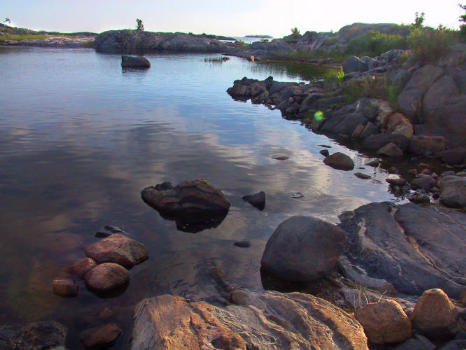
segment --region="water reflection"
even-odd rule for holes
[[[386,185],[358,179],[350,172],[340,172],[323,165],[319,144],[332,145],[332,152],[343,151],[355,160],[356,168],[364,164],[365,159],[321,135],[314,135],[299,124],[283,120],[279,111],[272,111],[263,106],[234,102],[225,92],[235,79],[245,76],[264,80],[271,72],[244,60],[233,58],[221,65],[210,65],[202,61],[205,55],[148,55],[153,67],[145,72],[121,72],[120,56],[96,54],[93,50],[16,49],[2,50],[0,65],[2,80],[0,99],[0,253],[4,262],[0,267],[0,323],[23,323],[34,320],[55,319],[66,324],[70,329],[69,348],[77,348],[79,331],[98,322],[97,313],[107,307],[115,313],[113,320],[124,328],[124,335],[114,347],[123,349],[128,341],[133,306],[143,298],[167,292],[196,299],[216,299],[219,295],[211,268],[221,269],[230,283],[261,290],[260,258],[267,239],[280,222],[293,215],[312,215],[335,223],[340,212],[353,209],[370,201],[394,200]],[[148,247],[150,259],[131,270],[131,281],[126,291],[117,298],[101,299],[89,292],[81,283],[78,298],[63,299],[52,294],[50,284],[61,268],[84,257],[84,247],[96,241],[94,233],[107,224],[115,225],[131,233]],[[140,190],[146,186],[167,181],[176,182],[204,177],[224,193],[231,204],[230,212],[219,226],[191,235],[178,231],[173,222],[165,220],[140,200]],[[267,205],[262,213],[242,200],[242,196],[263,190],[267,195]],[[289,73],[276,71],[274,80],[295,80]],[[245,239],[251,242],[251,248],[243,249],[234,246],[233,242]],[[386,174],[366,168],[374,180],[384,180]],[[270,157],[274,153],[286,153],[290,159],[281,162]],[[290,198],[290,192],[302,192],[304,198]]]

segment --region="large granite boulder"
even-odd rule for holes
[[[311,281],[322,277],[329,273],[336,265],[338,259],[343,251],[345,239],[345,234],[341,229],[334,225],[313,217],[296,216],[288,219],[279,225],[270,238],[267,243],[261,261],[262,269],[276,277],[283,280],[300,282]]]
[[[345,219],[340,225],[347,233],[345,253],[354,264],[364,269],[370,277],[381,278],[392,284],[398,291],[409,294],[419,295],[427,289],[434,288],[442,288],[449,296],[459,298],[466,283],[463,273],[466,269],[466,253],[465,249],[466,235],[464,224],[466,214],[441,207],[421,207],[412,203],[396,206],[390,203],[373,203],[357,208],[353,216]]]
[[[122,234],[113,234],[108,237],[86,247],[85,252],[88,257],[100,264],[101,263],[110,262],[119,264],[129,269],[138,264],[148,259],[148,252],[145,246],[141,243]]]
[[[223,307],[215,306],[206,302],[193,302],[177,296],[163,295],[141,301],[135,308],[131,350],[160,349],[194,350],[209,349],[254,349],[258,350],[275,349],[368,349],[367,340],[362,327],[352,316],[327,301],[310,295],[298,293],[283,294],[278,292],[270,292],[256,293],[245,290],[234,290],[231,297],[234,304]]]
[[[221,191],[210,184],[208,180],[200,179],[199,180],[185,181],[173,187],[171,183],[165,183],[155,186],[151,186],[142,190],[142,198],[147,204],[155,209],[160,213],[162,217],[176,221],[178,229],[189,232],[197,232],[206,228],[216,227],[223,221],[229,210],[230,204]]]

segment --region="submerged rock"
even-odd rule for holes
[[[52,283],[53,293],[60,296],[65,297],[73,297],[78,295],[78,286],[75,281],[69,278],[57,278],[52,281]]]
[[[76,276],[80,278],[83,278],[85,274],[97,265],[94,259],[89,258],[85,258],[78,261],[66,269],[69,273]]]
[[[263,210],[265,207],[265,192],[261,191],[260,192],[250,195],[243,196],[242,199],[250,204],[260,210]]]
[[[128,271],[122,266],[115,263],[104,263],[97,266],[88,272],[84,277],[86,283],[89,288],[97,293],[105,294],[124,288],[129,282],[130,276]]]
[[[121,329],[117,325],[113,323],[103,325],[87,329],[80,334],[80,340],[86,349],[101,349],[106,348],[113,344],[118,338],[121,334]]]
[[[324,161],[325,164],[339,170],[344,170],[346,171],[355,169],[354,168],[354,163],[352,159],[348,156],[340,152],[337,152],[325,158]]]
[[[352,316],[325,300],[307,294],[270,292],[256,293],[245,290],[235,290],[230,297],[235,304],[224,307],[215,306],[206,302],[192,302],[177,296],[163,295],[141,301],[135,308],[131,350],[160,349],[198,350],[203,349],[256,349],[260,350],[271,349],[368,349],[367,340],[362,327]]]
[[[144,57],[140,56],[129,56],[124,55],[122,58],[121,66],[124,68],[142,68],[142,69],[146,68],[150,68],[151,65],[148,59]]]
[[[339,257],[343,251],[345,239],[345,234],[341,229],[334,225],[313,217],[296,216],[288,219],[279,225],[270,238],[267,243],[261,261],[262,269],[283,280],[300,282],[311,281],[322,277],[329,273],[336,265]]]
[[[138,264],[148,259],[148,252],[143,244],[122,234],[116,233],[100,241],[87,246],[85,250],[86,255],[94,260],[98,263],[111,262],[119,264],[129,269]]]
[[[244,241],[240,241],[234,242],[234,245],[241,248],[246,248],[250,247],[251,244],[250,241],[246,240],[242,240]]]
[[[172,188],[160,189],[156,186],[152,186],[145,188],[142,192],[142,199],[150,206],[157,210],[162,217],[176,221],[178,229],[189,232],[197,232],[207,228],[217,227],[223,221],[229,210],[230,204],[221,191],[213,186],[206,179],[198,179],[200,180],[185,181]]]
[[[54,321],[43,321],[31,323],[17,330],[11,330],[5,338],[2,333],[2,327],[0,327],[0,345],[2,346],[6,344],[2,349],[10,349],[14,350],[18,349],[25,350],[32,350],[53,349],[64,348],[67,331],[66,327],[59,323]]]

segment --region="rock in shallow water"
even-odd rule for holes
[[[106,348],[113,344],[117,340],[121,333],[121,329],[117,325],[113,323],[109,323],[104,325],[88,329],[82,332],[80,336],[80,340],[86,349],[101,349]]]
[[[121,66],[124,68],[137,68],[141,69],[150,68],[151,65],[148,59],[144,57],[140,56],[131,56],[123,55],[122,58]]]
[[[175,187],[169,186],[160,187],[159,185],[145,188],[142,192],[142,199],[150,206],[157,210],[162,217],[176,221],[177,228],[183,231],[190,232],[197,232],[207,228],[217,227],[223,221],[229,210],[230,204],[221,191],[210,184],[208,180],[202,179],[182,182]]]
[[[309,295],[298,293],[285,294],[277,292],[256,293],[245,290],[234,290],[231,297],[235,304],[224,307],[218,307],[205,302],[191,302],[181,297],[164,295],[144,300],[137,305],[134,315],[134,325],[131,350],[160,349],[198,350],[203,349],[255,349],[259,350],[272,349],[368,349],[366,337],[361,326],[352,316],[325,300]]]
[[[125,268],[120,265],[113,263],[104,263],[97,266],[91,270],[84,276],[87,286],[93,291],[97,293],[102,294],[110,293],[116,290],[124,288],[129,282],[130,277],[129,272]]]
[[[111,262],[119,264],[129,269],[138,264],[148,259],[148,252],[143,244],[122,234],[112,234],[112,235],[100,241],[87,246],[85,250],[86,255],[94,260],[98,263]]]
[[[250,195],[243,196],[242,199],[250,204],[260,210],[263,210],[265,207],[265,192],[261,191],[260,192]]]
[[[52,283],[53,293],[60,296],[65,297],[73,297],[78,295],[78,286],[75,281],[69,278],[55,278]]]
[[[263,270],[270,273],[276,277],[288,281],[302,282],[311,281],[323,277],[334,268],[343,250],[345,239],[345,233],[341,229],[334,225],[312,217],[295,216],[285,221],[279,225],[270,238],[267,243],[262,258],[261,263]]]
[[[0,328],[0,349],[25,350],[31,350],[54,349],[64,348],[67,331],[66,327],[59,323],[54,321],[43,321],[39,322],[31,323],[17,330],[11,329],[8,334],[4,334],[2,325]]]
[[[340,152],[337,152],[325,158],[324,161],[325,164],[339,170],[344,170],[346,171],[355,169],[354,168],[354,163],[352,159],[348,156]]]
[[[78,261],[72,265],[67,268],[67,272],[80,278],[83,278],[85,274],[97,265],[95,261],[96,260],[94,260],[90,258],[85,258]]]

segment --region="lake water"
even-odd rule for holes
[[[32,321],[53,319],[69,327],[68,347],[79,348],[78,332],[102,322],[97,315],[106,306],[114,312],[112,319],[125,331],[113,348],[124,349],[130,336],[132,309],[143,298],[169,292],[195,299],[215,300],[218,293],[208,272],[213,266],[224,270],[226,279],[232,283],[255,289],[262,288],[259,270],[261,257],[266,241],[278,224],[292,215],[311,215],[333,222],[338,222],[337,215],[371,201],[396,200],[388,191],[384,173],[369,168],[347,172],[335,170],[323,164],[319,144],[332,145],[331,152],[343,151],[353,157],[358,167],[366,161],[363,157],[320,135],[314,134],[299,124],[282,119],[279,111],[232,100],[225,91],[235,80],[244,77],[263,79],[272,74],[276,80],[290,81],[299,80],[296,73],[263,64],[259,65],[235,58],[221,64],[203,62],[206,55],[147,55],[153,66],[147,71],[121,71],[119,55],[102,55],[86,49],[72,50],[21,48],[0,48],[0,257],[0,324],[22,324]],[[107,224],[120,226],[148,247],[151,259],[131,269],[131,282],[125,293],[116,298],[102,299],[92,294],[81,283],[79,297],[66,299],[51,294],[51,281],[63,267],[84,257],[84,246],[97,241],[93,234]],[[222,190],[232,205],[228,215],[219,227],[194,234],[178,231],[174,222],[165,220],[140,200],[140,189],[165,181],[177,182],[203,177]],[[241,197],[260,190],[267,193],[266,209],[262,212],[242,201]],[[251,240],[251,247],[246,249],[233,246],[235,240]],[[372,180],[360,180],[353,175],[357,171],[372,174]],[[271,155],[278,152],[285,153],[290,159],[282,161],[272,159]],[[291,192],[302,192],[303,198],[291,198]]]

